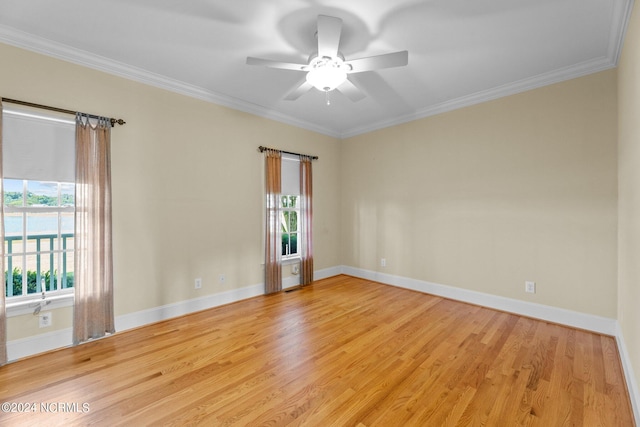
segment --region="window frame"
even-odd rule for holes
[[[5,214],[19,214],[21,218],[21,232],[20,237],[22,250],[18,252],[5,252],[5,269],[9,270],[8,257],[20,257],[21,261],[19,266],[12,262],[12,267],[20,267],[23,277],[22,284],[23,294],[19,295],[5,296],[7,305],[21,304],[42,300],[42,289],[38,292],[24,293],[28,280],[25,271],[29,271],[27,267],[27,257],[31,256],[40,257],[53,257],[55,261],[54,265],[49,265],[49,273],[57,271],[56,283],[57,289],[44,291],[47,298],[51,298],[75,293],[73,287],[62,288],[63,281],[67,279],[63,277],[68,271],[64,268],[60,269],[61,265],[66,265],[64,258],[73,257],[74,247],[65,247],[63,237],[64,233],[62,229],[62,213],[75,214],[75,203],[71,206],[62,204],[62,185],[75,183],[63,183],[48,181],[38,181],[22,179],[4,178],[22,182],[22,204],[18,206],[5,205],[3,200],[3,209]],[[39,235],[28,232],[28,216],[33,213],[51,213],[56,215],[57,225],[55,233],[48,234],[55,234],[55,247],[33,251],[28,250],[29,241],[34,239],[28,237]],[[27,200],[29,189],[28,182],[36,182],[56,185],[57,206],[27,206]],[[39,271],[35,273],[42,278]],[[5,234],[5,241],[9,237]],[[6,284],[8,288],[12,284]]]
[[[299,262],[301,258],[299,242],[298,241],[301,234],[301,225],[299,220],[300,216],[300,185],[299,181],[300,177],[300,159],[298,155],[283,153],[281,157],[281,196],[279,200],[279,207],[281,214],[281,234],[283,234],[282,229],[282,223],[284,220],[284,210],[290,210],[283,207],[283,197],[288,197],[295,196],[297,201],[295,210],[297,213],[297,229],[296,233],[297,237],[297,252],[289,255],[281,255],[281,260],[283,265]]]
[[[281,226],[282,228],[286,217],[285,212],[292,212],[296,213],[296,231],[292,232],[290,231],[286,232],[282,229],[282,241],[284,245],[284,236],[286,233],[289,237],[289,249],[291,246],[291,234],[296,234],[296,253],[282,254],[282,261],[300,260],[300,255],[299,248],[300,224],[299,218],[300,218],[300,195],[288,195],[282,194],[280,198]],[[286,198],[290,200],[291,197],[296,197],[295,207],[284,206],[283,200]],[[289,227],[290,225],[290,220],[291,216],[289,214]]]
[[[20,257],[20,269],[24,270],[28,263],[24,258],[38,256],[38,251],[28,251],[28,242],[36,239],[26,239],[37,234],[27,234],[28,220],[29,213],[55,213],[57,217],[56,237],[53,237],[56,246],[39,251],[40,257],[53,258],[53,265],[49,265],[50,275],[54,271],[58,272],[55,282],[58,289],[46,291],[43,298],[42,291],[5,297],[5,304],[7,317],[31,314],[39,307],[43,310],[54,310],[60,308],[73,306],[75,292],[74,287],[62,288],[63,276],[67,271],[60,266],[64,265],[63,254],[67,254],[67,266],[70,258],[73,264],[74,257],[74,243],[63,245],[63,235],[68,235],[69,231],[63,231],[62,214],[75,214],[75,194],[73,205],[63,205],[62,194],[68,194],[68,190],[63,192],[61,183],[73,186],[75,193],[75,181],[70,182],[56,181],[52,179],[46,179],[23,176],[6,176],[0,178],[17,181],[22,181],[22,206],[6,206],[3,198],[1,207],[5,213],[18,213],[22,214],[21,252],[11,252]],[[28,182],[53,183],[57,184],[57,206],[27,206],[28,188]],[[5,107],[1,113],[19,117],[25,120],[44,123],[50,122],[52,126],[69,125],[75,127],[75,122],[64,117],[39,111],[24,110]],[[7,235],[5,241],[4,268],[8,271]],[[27,274],[23,270],[23,292],[28,290],[25,285],[28,281]],[[40,270],[37,274],[42,278]],[[14,284],[6,283],[7,287]],[[71,234],[76,234],[74,229]],[[71,269],[76,269],[72,264]],[[3,292],[7,293],[7,288]]]

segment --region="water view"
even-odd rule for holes
[[[27,219],[28,235],[42,234],[56,234],[58,227],[58,218],[56,214],[50,215],[29,215]],[[5,215],[5,236],[22,235],[22,215]],[[61,218],[61,229],[62,233],[73,233],[74,229],[74,221],[73,214],[64,214]]]

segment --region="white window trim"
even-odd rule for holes
[[[75,293],[74,287],[36,293],[5,297],[6,316],[11,317],[27,314],[33,314],[39,305],[43,311],[50,310],[73,305]],[[64,148],[70,146],[72,151],[74,146],[75,121],[68,118],[68,114],[60,115],[49,112],[43,113],[39,110],[21,107],[5,106],[1,114],[17,117],[19,122],[29,122],[38,123],[47,122],[57,130],[64,129],[69,131],[70,143],[64,143]],[[54,212],[58,214],[75,212],[75,206],[58,206],[54,207],[24,206],[17,207],[11,206],[4,206],[4,199],[0,208],[9,213],[19,213],[23,214],[47,212]],[[26,180],[50,182],[65,182],[74,183],[55,173],[51,173],[52,177],[41,177],[23,176],[17,177],[7,176],[3,178],[22,180],[24,184],[23,193],[27,193]],[[55,254],[70,253],[73,257],[73,250],[59,248],[49,251]],[[60,187],[58,187],[58,197],[60,197]],[[23,228],[23,239],[26,231]],[[61,142],[58,137],[55,142]],[[57,232],[60,236],[60,227]],[[72,160],[71,165],[75,164]],[[66,168],[72,170],[74,168]]]
[[[298,198],[298,208],[287,208],[281,207],[282,212],[297,212],[298,221],[299,222],[300,214],[299,202],[299,198],[300,198],[299,194],[282,194],[281,197],[280,203],[282,203],[282,197],[287,197],[294,196]],[[288,255],[282,255],[282,262],[289,260],[293,260],[298,259],[298,262],[301,258],[301,254],[298,250],[296,253]],[[297,238],[299,238],[301,233],[300,224],[298,223],[298,229],[294,232]],[[291,234],[291,232],[288,233]]]
[[[68,288],[62,290],[46,292],[44,301],[43,299],[41,294],[31,294],[24,296],[20,296],[12,297],[6,301],[6,313],[7,317],[12,317],[29,314],[34,314],[37,307],[40,303],[45,302],[40,311],[47,311],[72,306],[74,302],[75,293],[74,288]]]
[[[288,265],[296,263],[299,263],[301,260],[301,258],[299,254],[294,254],[296,255],[293,255],[285,257],[283,255],[282,261],[282,265]]]
[[[291,255],[287,256],[281,256],[281,265],[286,266],[302,262],[301,261],[301,253]],[[295,162],[299,164],[300,160],[299,156],[292,155],[283,153],[281,157],[281,161],[291,162]],[[261,185],[263,189],[265,186],[265,175],[264,160],[261,164]],[[262,237],[262,242],[261,246],[264,250],[265,244],[265,235],[266,223],[263,218],[262,224],[263,228]],[[264,212],[266,208],[266,200],[263,196],[262,201],[262,212]],[[264,259],[264,251],[263,253],[262,260],[263,260],[260,264],[263,270],[265,266]],[[294,195],[299,196],[299,191],[298,193],[289,195]],[[299,226],[298,235],[300,235],[300,224]],[[283,192],[281,196],[285,195]]]
[[[70,300],[70,303],[66,303],[62,306],[67,306],[73,304],[74,288],[68,288],[66,289],[59,289],[51,291],[46,291],[44,301],[41,293],[35,293],[24,295],[5,297],[5,305],[8,317],[23,314],[28,314],[29,310],[33,311],[38,303],[45,301],[48,308],[53,301],[64,300]],[[5,206],[2,200],[4,212],[9,213],[40,213],[44,212],[65,213],[75,213],[75,206],[39,207],[41,206]],[[73,250],[54,249],[52,252],[56,254],[69,253],[73,254]],[[26,195],[27,190],[25,180],[22,180],[25,184],[23,191]],[[36,252],[26,252],[25,255],[32,255]],[[60,197],[60,190],[58,187],[58,197]],[[54,307],[61,305],[58,301]],[[23,234],[26,232],[23,228]]]

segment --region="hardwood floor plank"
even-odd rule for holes
[[[106,425],[317,426],[446,426],[481,425],[547,426],[574,425],[633,426],[631,407],[614,338],[342,275],[320,281],[294,292],[262,296],[142,327],[83,345],[44,354],[0,367],[0,401],[5,402],[62,403],[63,411],[30,413],[0,412],[0,425]],[[75,404],[88,404],[88,410],[75,411]]]

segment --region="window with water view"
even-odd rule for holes
[[[69,183],[11,179],[4,179],[5,251],[6,258],[5,263],[6,297],[17,297],[44,292],[58,291],[73,287],[73,244],[74,222],[74,183]]]
[[[75,122],[64,115],[27,107],[2,105],[2,161],[4,198],[3,203],[5,233],[4,250],[5,296],[16,304],[40,297],[42,292],[71,293],[74,282],[73,269],[75,189]]]

